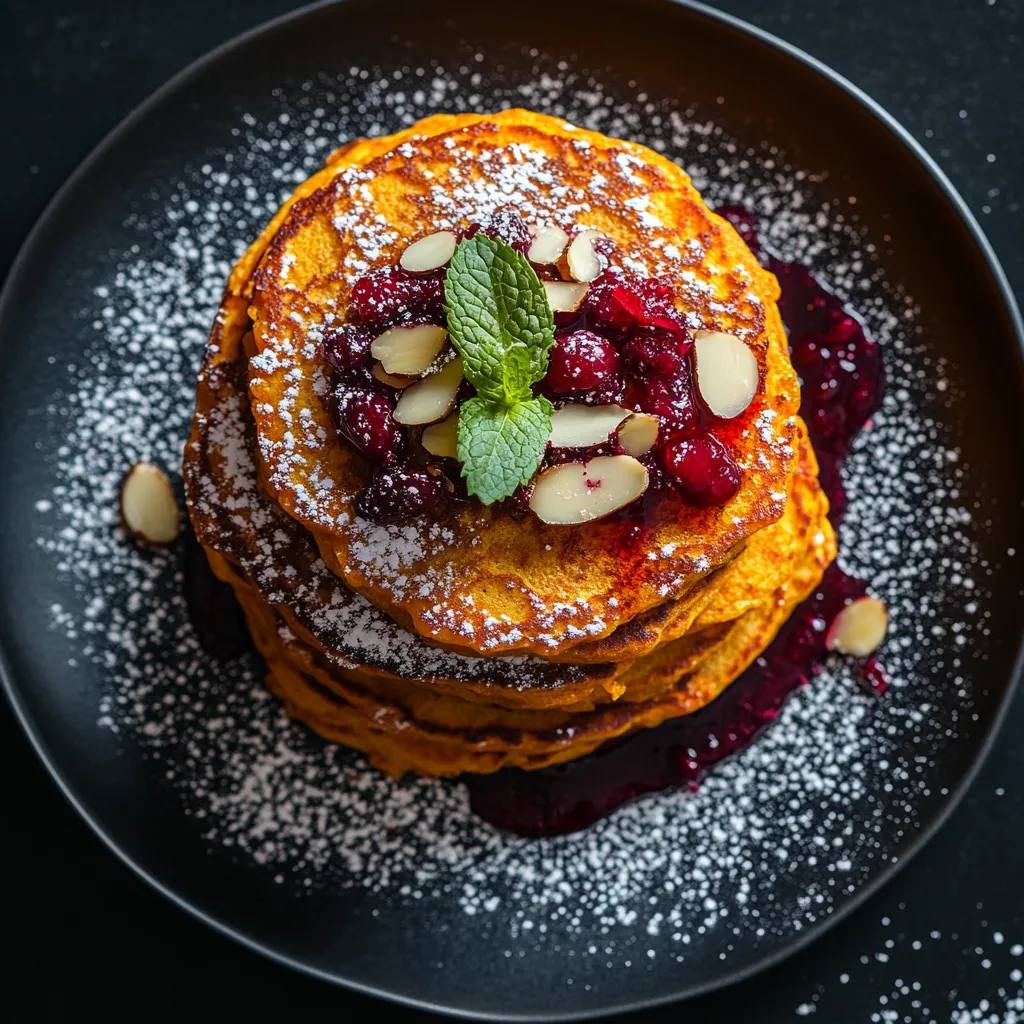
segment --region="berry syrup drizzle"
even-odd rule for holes
[[[799,606],[764,653],[710,705],[696,712],[610,742],[592,755],[564,764],[535,771],[505,769],[491,775],[465,775],[474,812],[490,823],[523,836],[536,837],[569,833],[586,827],[633,798],[667,788],[696,788],[709,767],[748,746],[776,717],[791,692],[812,679],[825,656],[827,627],[846,604],[866,594],[866,583],[845,574],[833,562],[814,593]],[[856,318],[801,265],[783,262],[764,249],[758,237],[756,219],[742,207],[726,207],[718,212],[730,220],[768,269],[778,277],[782,290],[780,309],[789,334],[791,357],[802,383],[801,411],[820,463],[820,481],[831,502],[830,518],[837,523],[846,505],[840,477],[841,464],[854,439],[880,404],[885,384],[881,352]],[[882,694],[888,685],[878,664],[872,658],[861,667],[865,683],[871,692]]]

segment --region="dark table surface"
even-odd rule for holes
[[[3,943],[0,1006],[16,1007],[12,1021],[66,1021],[99,1012],[110,1021],[180,1021],[196,1014],[255,1022],[294,1019],[321,1007],[350,1015],[381,1010],[375,1002],[292,973],[232,944],[165,902],[117,861],[76,817],[39,765],[5,705],[0,705],[0,753],[9,785],[0,812]],[[813,946],[772,971],[716,996],[642,1015],[654,1021],[692,1017],[763,1022],[799,1020],[808,1015],[831,1022],[1024,1021],[1024,843],[1024,696],[1021,692],[990,758],[965,801],[925,851],[866,905]],[[1024,217],[1020,205],[1024,166],[1024,1],[1005,0],[723,0],[718,5],[800,46],[861,86],[906,125],[945,169],[987,230],[1020,300],[1024,298]],[[45,202],[87,152],[138,102],[189,61],[238,32],[295,6],[287,0],[174,0],[173,4],[118,0],[6,0],[0,7],[0,273],[4,273]]]

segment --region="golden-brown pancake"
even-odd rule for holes
[[[463,702],[429,690],[362,680],[352,673],[331,671],[314,649],[304,646],[251,592],[240,595],[255,640],[270,669],[268,685],[284,701],[288,711],[327,738],[365,751],[375,765],[396,776],[408,771],[439,776],[489,772],[508,766],[534,769],[586,755],[604,743],[635,729],[652,727],[680,714],[689,714],[711,702],[765,648],[796,605],[813,589],[833,554],[826,549],[815,549],[804,559],[794,576],[766,601],[734,621],[670,687],[647,699],[606,703],[583,711],[517,711],[490,705]]]
[[[483,654],[520,651],[549,655],[608,634],[637,615],[687,593],[701,578],[727,561],[748,536],[781,516],[796,434],[798,391],[777,309],[778,282],[759,266],[732,226],[708,210],[681,169],[655,152],[523,110],[426,121],[385,151],[350,149],[334,159],[328,181],[295,203],[280,223],[259,262],[249,312],[259,353],[250,363],[250,387],[264,484],[277,503],[313,533],[326,563],[349,587],[426,637]],[[643,537],[634,537],[614,518],[567,529],[512,515],[505,506],[465,503],[441,525],[426,518],[394,526],[375,524],[356,514],[356,500],[369,481],[371,466],[352,446],[337,443],[324,400],[327,384],[317,342],[332,323],[344,317],[353,281],[375,268],[394,265],[407,242],[440,229],[463,230],[509,206],[530,222],[598,228],[617,244],[610,263],[670,280],[692,326],[725,331],[740,337],[757,357],[762,387],[749,409],[722,433],[743,471],[740,492],[722,507],[698,508],[667,492],[658,498]]]

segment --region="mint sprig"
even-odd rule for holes
[[[533,398],[532,386],[544,376],[553,339],[553,317],[544,288],[527,259],[503,242],[480,234],[459,243],[444,280],[449,335],[463,362],[464,373],[478,394],[461,405],[457,441],[458,456],[469,492],[487,505],[511,495],[519,485],[528,482],[540,463],[551,428],[552,405],[544,398]]]
[[[538,467],[551,431],[552,404],[544,397],[532,398],[500,409],[478,396],[465,401],[460,408],[457,441],[457,457],[463,464],[462,474],[466,479],[469,493],[477,496],[485,505],[511,495],[520,485],[528,482]]]

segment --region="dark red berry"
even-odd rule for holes
[[[692,367],[689,358],[676,359],[665,354],[666,364],[660,373],[651,367],[639,381],[639,395],[636,402],[639,410],[657,416],[662,422],[663,437],[673,434],[687,434],[692,432],[700,425],[700,412],[695,390]]]
[[[623,347],[622,356],[631,373],[640,380],[659,378],[672,381],[681,374],[692,344],[685,336],[657,328],[645,327],[635,331]]]
[[[700,437],[672,440],[662,449],[662,459],[665,470],[678,484],[689,499],[697,504],[709,506],[723,504],[732,498],[739,489],[740,479],[739,469],[726,448],[714,435],[706,434]]]
[[[585,312],[592,322],[615,337],[622,338],[638,327],[655,327],[684,338],[688,335],[685,322],[672,301],[673,291],[671,284],[660,278],[642,279],[629,275],[605,272],[593,284],[584,305]]]
[[[674,387],[660,380],[654,380],[643,384],[637,402],[638,410],[656,416],[665,426],[666,431],[680,434],[689,434],[699,426],[700,414],[692,388],[686,387]]]
[[[393,417],[393,406],[384,394],[361,388],[355,388],[342,384],[333,389],[329,398],[329,406],[336,429],[363,453],[386,461],[392,459],[397,452],[400,438],[398,425]]]
[[[371,362],[367,360],[344,372],[333,371],[331,375],[332,386],[345,388],[349,390],[363,390],[387,394],[386,385],[373,376]]]
[[[486,230],[486,234],[504,241],[514,249],[524,254],[529,247],[531,239],[529,228],[519,214],[512,210],[503,209],[496,212],[492,218],[490,227]]]
[[[649,308],[644,322],[646,326],[671,332],[683,339],[689,338],[684,318],[674,307],[667,304],[665,306]]]
[[[627,382],[624,374],[618,372],[609,375],[600,385],[586,392],[581,393],[575,397],[581,402],[592,405],[618,404],[624,401],[627,389]]]
[[[584,310],[593,322],[614,334],[624,334],[639,324],[644,313],[644,305],[642,297],[626,278],[613,276],[606,273],[596,280],[587,295],[584,305]]]
[[[369,351],[374,335],[365,328],[351,324],[342,324],[325,330],[322,345],[323,357],[330,366],[343,373],[354,369],[369,359]]]
[[[350,302],[352,317],[370,331],[379,333],[397,324],[425,321],[443,324],[444,272],[437,271],[426,274],[410,274],[397,266],[376,271],[359,279],[353,287]]]
[[[548,371],[541,385],[544,389],[554,394],[572,394],[591,391],[620,375],[620,358],[618,352],[609,341],[590,331],[581,330],[557,337],[550,353]]]
[[[445,485],[442,477],[408,464],[396,464],[379,469],[359,500],[359,514],[381,523],[393,523],[422,514],[438,506],[444,498]]]

